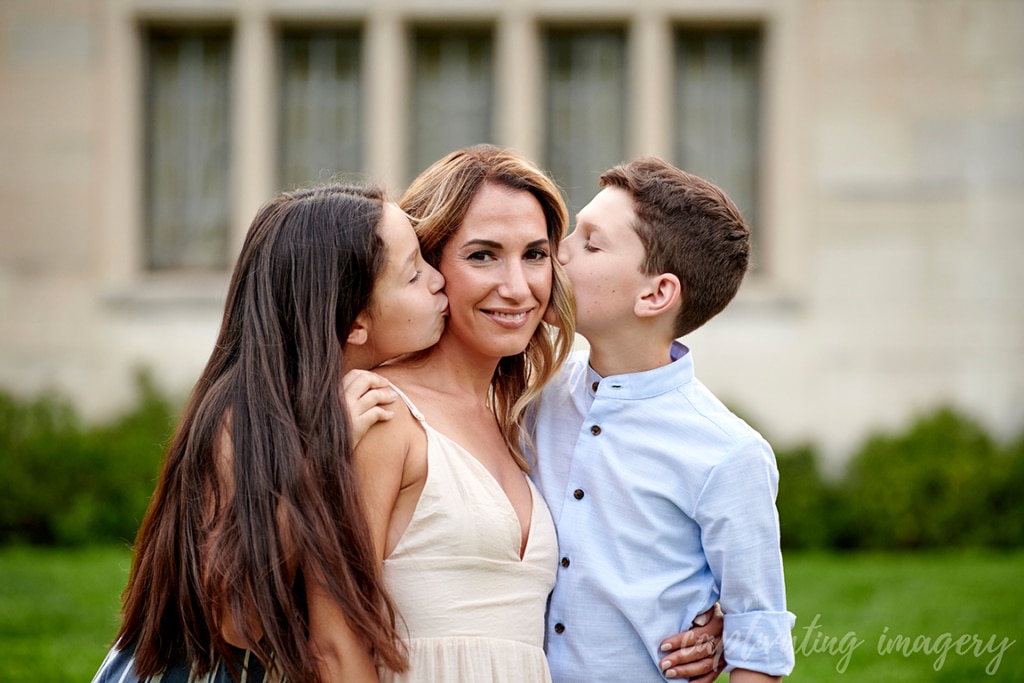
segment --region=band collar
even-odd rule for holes
[[[688,347],[675,340],[670,348],[671,364],[642,372],[602,377],[587,363],[587,381],[590,392],[595,395],[626,399],[642,399],[662,394],[677,388],[693,379],[693,368],[692,359]]]

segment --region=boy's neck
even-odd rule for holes
[[[642,330],[625,331],[611,336],[600,335],[584,336],[590,344],[589,363],[594,370],[603,377],[643,372],[665,366],[672,362],[671,349],[674,338],[653,334],[650,329]]]

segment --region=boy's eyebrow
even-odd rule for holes
[[[575,225],[576,229],[582,226],[594,231],[600,227],[594,223],[586,218],[580,219],[580,215],[577,214]]]

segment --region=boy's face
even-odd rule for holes
[[[578,213],[575,230],[560,243],[559,258],[574,288],[577,307],[577,330],[593,342],[592,336],[600,336],[602,331],[612,332],[635,318],[634,308],[638,295],[649,279],[641,273],[640,266],[646,254],[643,244],[633,228],[636,219],[632,197],[624,190],[612,186],[602,190]]]

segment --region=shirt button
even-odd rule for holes
[[[562,567],[567,569],[570,565],[570,561],[568,557],[563,557],[560,562]]]
[[[582,499],[585,495],[583,490],[581,489],[577,489],[573,491],[573,496],[578,500]]]
[[[565,626],[561,623],[556,623],[554,627],[554,631],[558,634],[562,634],[565,630]]]
[[[600,435],[601,431],[601,427],[597,425],[593,425],[590,430],[593,436],[594,435],[595,436]]]
[[[592,383],[592,391],[596,392],[598,389],[599,385],[599,381],[596,381]]]

